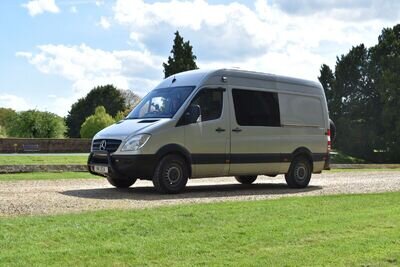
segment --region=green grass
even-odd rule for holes
[[[345,154],[339,151],[333,151],[335,152],[331,154],[331,163],[334,164],[365,164],[366,162],[365,160],[353,157]]]
[[[365,172],[382,171],[400,171],[400,168],[363,168],[361,169],[332,169],[328,171],[323,171],[323,173],[334,173],[351,172]]]
[[[68,179],[76,179],[97,178],[101,178],[101,177],[93,175],[89,173],[85,172],[35,172],[31,173],[22,173],[4,174],[0,174],[0,181],[5,181],[28,180],[47,180]]]
[[[41,164],[45,165],[50,164],[86,164],[88,157],[87,155],[43,155],[38,156],[32,155],[11,155],[9,156],[0,156],[0,165],[33,165],[37,164],[41,165]]]
[[[383,194],[290,198],[249,202],[234,202],[166,207],[153,209],[122,211],[105,211],[68,215],[33,217],[0,218],[0,261],[2,265],[37,266],[147,266],[276,266],[394,266],[400,264],[400,199],[400,193],[387,193]]]

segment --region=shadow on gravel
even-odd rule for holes
[[[98,199],[108,199],[112,200],[119,199],[146,200],[150,201],[155,200],[181,199],[200,198],[210,198],[244,196],[271,195],[287,195],[296,194],[304,192],[309,192],[322,189],[322,186],[312,186],[302,189],[289,189],[286,184],[254,184],[250,185],[232,184],[219,184],[217,185],[197,185],[187,186],[183,193],[171,195],[161,194],[156,191],[153,187],[133,187],[126,189],[108,188],[71,190],[60,192],[64,195],[83,198]]]

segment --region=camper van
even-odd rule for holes
[[[275,176],[283,173],[289,188],[304,188],[309,184],[312,173],[319,173],[325,169],[329,169],[330,131],[327,104],[322,86],[316,82],[268,74],[232,69],[220,69],[211,71],[197,70],[184,72],[168,77],[142,99],[125,119],[100,131],[94,136],[88,161],[88,169],[93,174],[104,176],[114,187],[127,188],[134,184],[137,179],[151,180],[156,190],[162,193],[179,193],[184,189],[189,179],[210,177],[233,176],[240,184],[252,184],[259,175]]]

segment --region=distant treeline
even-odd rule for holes
[[[337,138],[334,145],[337,149],[347,154],[373,162],[400,162],[400,57],[400,23],[392,28],[384,28],[378,39],[378,45],[368,48],[361,44],[353,47],[348,53],[337,58],[336,65],[333,72],[328,65],[322,65],[319,79],[324,88],[329,106],[330,116],[337,125]]]

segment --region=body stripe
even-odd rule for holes
[[[270,163],[291,162],[293,158],[293,155],[289,153],[248,153],[233,154],[213,153],[210,154],[206,153],[200,154],[191,154],[192,164],[238,164],[261,163]],[[328,157],[328,153],[313,153],[312,158],[314,162],[319,161],[325,161]]]

